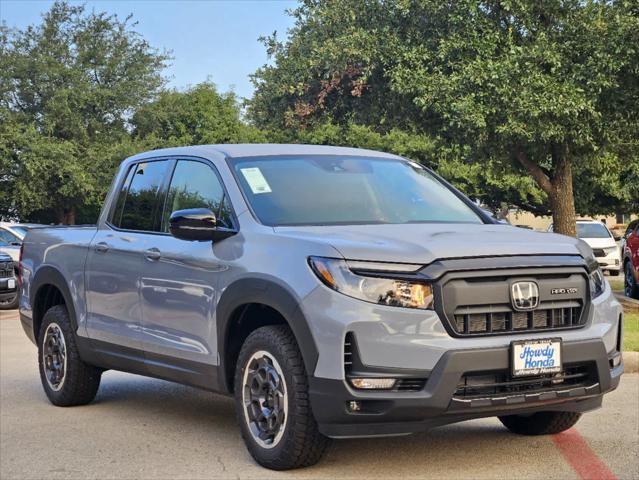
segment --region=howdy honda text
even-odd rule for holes
[[[555,348],[548,346],[542,349],[537,349],[533,350],[530,346],[526,346],[520,356],[520,358],[524,360],[524,368],[528,369],[533,368],[546,368],[555,366],[553,355]]]

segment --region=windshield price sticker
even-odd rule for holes
[[[258,167],[254,167],[252,168],[244,168],[240,169],[250,188],[253,194],[271,193],[272,191],[267,181]]]

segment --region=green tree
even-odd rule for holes
[[[171,90],[162,92],[156,100],[138,109],[132,119],[134,140],[152,148],[186,145],[193,145],[223,143],[238,143],[263,142],[265,138],[261,132],[242,121],[239,103],[236,96],[231,92],[220,94],[213,83],[205,82],[183,91]]]
[[[622,177],[631,178],[639,160],[637,141],[639,130],[639,19],[636,2],[583,0],[503,1],[369,0],[306,1],[293,12],[297,22],[285,44],[272,37],[265,40],[274,62],[261,68],[254,77],[256,92],[248,113],[258,126],[279,130],[294,128],[311,129],[317,124],[328,121],[342,125],[352,122],[365,124],[382,133],[395,128],[432,136],[437,142],[438,169],[463,185],[468,194],[476,190],[525,206],[534,211],[551,210],[556,231],[575,235],[575,201],[573,177],[584,181],[586,187],[578,205],[586,211],[601,203],[608,206],[637,203],[630,187],[623,187],[617,195],[605,190],[620,186]]]
[[[167,54],[153,49],[135,30],[135,25],[128,16],[124,21],[113,15],[86,12],[84,6],[73,6],[64,1],[57,1],[44,16],[41,23],[22,30],[12,30],[3,25],[0,30],[0,164],[0,215],[17,216],[22,219],[47,220],[53,215],[58,222],[73,224],[78,212],[96,212],[110,182],[115,167],[120,160],[134,149],[129,137],[130,119],[134,111],[154,98],[164,83],[161,73],[168,58]]]

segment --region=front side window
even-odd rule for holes
[[[152,162],[145,162],[137,164],[124,200],[122,209],[121,220],[118,226],[123,229],[145,231],[155,231],[154,217],[157,210],[158,196],[158,192],[166,175],[170,162],[168,161],[154,161]]]
[[[255,214],[263,224],[271,226],[305,225],[444,223],[484,223],[476,212],[426,170],[412,162],[394,159],[339,156],[306,156],[300,157],[287,156],[283,157],[253,157],[239,158],[231,161],[238,182]]]
[[[229,203],[226,199],[224,190],[217,175],[209,165],[198,161],[182,160],[178,161],[173,174],[167,196],[163,216],[162,231],[168,232],[170,214],[177,210],[196,208],[208,208],[215,214],[219,225],[228,228],[232,228],[231,212]]]
[[[577,238],[610,238],[611,235],[607,228],[601,223],[577,223],[576,227],[577,233]]]

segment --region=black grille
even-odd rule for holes
[[[492,372],[466,374],[461,379],[457,387],[454,397],[462,399],[473,398],[482,398],[512,394],[518,394],[542,392],[546,390],[554,390],[565,387],[590,386],[597,382],[595,365],[586,363],[566,366],[563,372],[556,374],[552,374],[528,378],[512,378],[507,370]]]
[[[466,335],[523,331],[564,328],[581,325],[581,307],[577,306],[557,308],[545,308],[524,312],[515,311],[493,312],[456,313],[454,327],[456,333]]]
[[[444,276],[436,289],[436,307],[451,334],[457,336],[470,336],[508,334],[583,327],[587,320],[588,294],[588,278],[584,269],[572,267],[554,267],[549,268],[514,269],[483,271],[468,271],[452,272]],[[514,285],[519,282],[536,284],[538,296],[536,309],[527,311],[520,311],[514,307],[513,300]]]
[[[3,262],[5,263],[0,263],[0,278],[10,278],[14,276],[14,271],[13,262]]]

